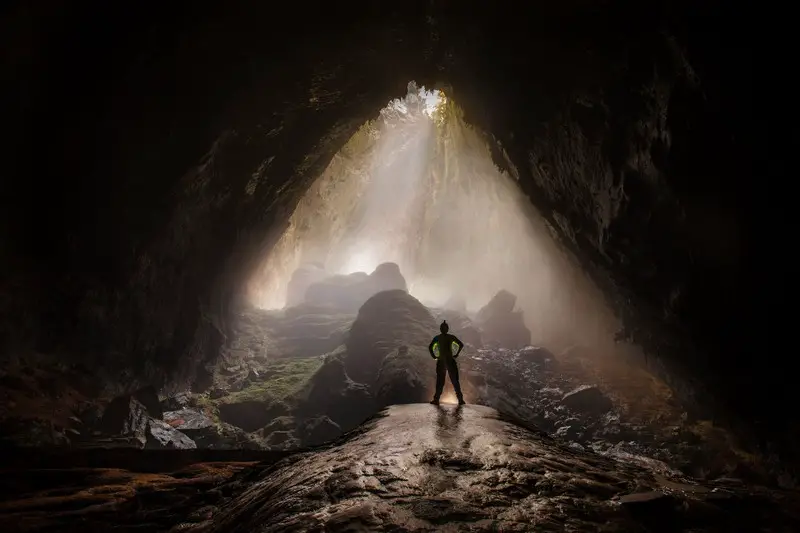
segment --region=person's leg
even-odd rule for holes
[[[447,374],[447,368],[444,360],[440,358],[437,360],[436,369],[436,387],[434,396],[433,401],[438,402],[441,396],[445,382],[446,372]]]
[[[463,396],[461,389],[458,369],[457,362],[453,359],[449,359],[447,367],[451,382],[454,388],[459,403],[464,403]]]

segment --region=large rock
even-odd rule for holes
[[[476,317],[476,321],[482,333],[482,339],[485,344],[495,344],[508,349],[521,349],[531,344],[531,333],[525,325],[522,311],[514,311],[516,303],[516,296],[505,290],[501,290],[492,298],[488,304],[479,310]]]
[[[353,380],[372,386],[378,376],[384,357],[401,346],[407,346],[411,356],[421,361],[429,360],[427,349],[431,339],[438,331],[438,327],[432,315],[420,302],[403,290],[394,290],[379,293],[372,297],[360,308],[356,319],[352,326],[346,343],[347,351],[344,358],[346,372]],[[391,378],[384,376],[384,380]]]
[[[369,279],[373,294],[383,291],[396,290],[408,291],[407,285],[406,281],[401,272],[399,266],[395,263],[387,262],[378,265],[374,271],[370,274]]]
[[[146,387],[131,393],[116,397],[106,407],[100,422],[99,430],[109,435],[137,435],[143,438],[146,427],[146,423],[149,418],[158,419],[163,419],[163,410],[156,390],[152,387]]]
[[[326,416],[320,416],[306,421],[300,430],[304,446],[317,446],[333,440],[342,434],[342,430],[339,425]]]
[[[356,312],[371,296],[383,291],[396,290],[407,292],[407,284],[397,265],[393,263],[384,263],[378,266],[370,275],[360,272],[347,275],[338,275],[330,277],[310,285],[305,295],[304,302],[311,305],[329,306],[344,311]]]
[[[401,346],[384,358],[376,383],[376,403],[381,408],[390,405],[424,402],[432,396],[432,390],[434,386],[435,364],[430,358],[424,359],[412,354],[406,346]]]
[[[185,408],[174,411],[169,411],[164,413],[164,421],[174,428],[187,435],[194,440],[200,437],[210,431],[215,431],[216,427],[215,423],[211,418],[195,409]]]
[[[258,430],[257,434],[261,437],[268,448],[272,450],[287,450],[300,448],[302,443],[298,434],[298,422],[296,418],[289,416],[282,416],[275,419],[266,426]]]
[[[527,346],[518,352],[519,357],[523,362],[541,365],[549,364],[555,362],[555,357],[550,351],[542,347],[532,346]]]
[[[562,398],[561,403],[574,411],[581,413],[595,415],[602,415],[609,411],[613,408],[613,402],[595,386],[582,386],[568,393]]]
[[[152,449],[194,449],[198,446],[192,439],[166,422],[159,420],[150,419],[148,425],[146,435],[146,439],[145,448]]]
[[[180,392],[161,401],[160,406],[163,412],[176,411],[191,406],[192,404],[192,396],[190,392]],[[162,414],[163,419],[163,413]]]
[[[223,422],[217,422],[206,415],[194,409],[184,409],[177,411],[164,413],[164,419],[169,425],[185,434],[195,442],[198,448],[223,449],[265,449],[265,445],[259,436],[249,434],[240,428]]]
[[[302,416],[310,416],[323,415],[328,417],[336,423],[343,431],[347,431],[355,427],[375,413],[376,408],[374,400],[367,386],[353,381],[347,374],[344,363],[339,356],[328,356],[321,367],[295,398],[300,403],[296,411]]]
[[[328,275],[321,264],[317,263],[310,263],[301,266],[293,272],[287,287],[287,292],[286,307],[292,307],[301,304],[305,301],[306,292],[310,286],[326,278]]]
[[[130,395],[125,395],[114,399],[106,408],[99,428],[102,433],[109,435],[129,436],[141,441],[144,444],[147,425],[150,418],[144,405]]]

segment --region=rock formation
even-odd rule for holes
[[[524,323],[522,311],[515,310],[516,302],[516,296],[505,290],[501,290],[477,313],[476,320],[482,334],[483,343],[494,343],[501,347],[509,349],[519,349],[531,344],[531,335]]]
[[[391,352],[402,346],[406,346],[411,357],[424,361],[428,357],[427,348],[432,338],[438,331],[438,327],[428,309],[403,290],[391,290],[378,293],[365,302],[351,328],[346,344],[347,350],[344,360],[348,375],[356,381],[372,386],[377,378],[384,358]]]
[[[344,363],[340,357],[332,356],[326,359],[322,366],[314,375],[305,387],[295,397],[295,401],[299,404],[295,409],[299,416],[308,417],[325,416],[339,427],[343,431],[348,431],[354,428],[374,413],[376,409],[373,398],[367,386],[353,381],[346,372]]]
[[[370,274],[358,272],[347,275],[339,275],[328,277],[310,285],[305,294],[304,302],[311,305],[332,307],[338,310],[348,312],[355,312],[372,296],[382,291],[393,290],[407,291],[407,286],[398,266],[394,263],[382,263]]]
[[[301,266],[293,272],[288,284],[287,291],[286,307],[292,307],[304,303],[307,290],[313,284],[323,280],[328,275],[320,263],[310,263]]]

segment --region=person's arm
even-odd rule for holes
[[[431,357],[435,359],[436,357],[434,353],[434,345],[435,345],[437,341],[437,337],[434,337],[428,347]]]
[[[453,341],[457,344],[458,348],[457,352],[454,356],[454,358],[457,358],[464,347],[464,346],[463,342],[459,339],[457,337],[453,336]]]

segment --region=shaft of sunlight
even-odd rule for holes
[[[606,318],[601,299],[554,242],[545,224],[523,196],[514,180],[495,166],[483,135],[465,123],[460,107],[441,93],[419,88],[412,82],[405,98],[393,100],[381,112],[379,119],[366,123],[341,150],[299,204],[287,230],[250,283],[250,295],[258,307],[281,308],[287,304],[287,287],[299,266],[316,263],[308,275],[321,277],[356,272],[371,273],[380,263],[395,262],[408,283],[409,292],[427,305],[440,306],[453,299],[463,301],[472,312],[484,305],[502,288],[514,293],[535,338],[564,336],[576,340],[576,329],[594,337],[616,327]]]

